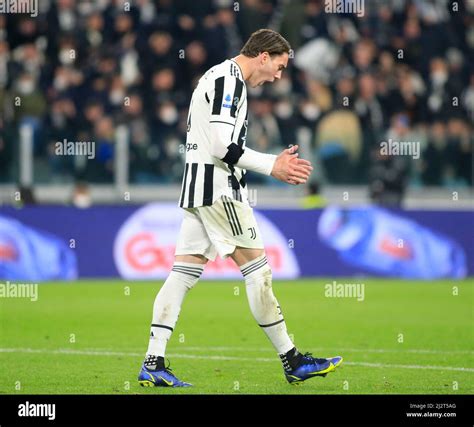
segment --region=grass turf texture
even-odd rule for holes
[[[153,301],[161,283],[112,281],[81,281],[73,283],[39,284],[37,302],[21,298],[0,298],[0,393],[16,394],[183,394],[387,394],[468,394],[474,392],[473,345],[473,280],[425,282],[373,279],[360,279],[365,285],[365,299],[325,297],[325,285],[333,280],[274,281],[274,291],[281,304],[289,331],[301,351],[311,351],[315,357],[344,356],[344,364],[325,378],[313,378],[298,386],[289,386],[284,378],[280,361],[250,313],[243,282],[201,282],[187,295],[177,326],[168,346],[167,358],[171,359],[173,372],[181,379],[193,383],[194,387],[185,389],[141,388],[136,379],[147,346]],[[352,282],[356,279],[337,279],[338,283]],[[453,295],[453,285],[458,287],[458,295]]]

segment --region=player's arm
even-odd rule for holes
[[[236,143],[232,142],[232,136],[234,132],[238,111],[244,101],[242,97],[243,89],[243,82],[232,75],[218,78],[212,82],[207,93],[210,103],[210,130],[211,154],[215,157],[230,165],[234,165],[241,168],[250,170],[267,175],[271,174],[275,161],[277,156],[258,152],[245,147],[244,149]]]
[[[218,78],[212,82],[207,94],[209,99],[210,111],[210,132],[211,154],[225,163],[266,175],[271,175],[282,181],[294,184],[300,184],[306,182],[312,169],[310,162],[297,158],[299,154],[296,154],[297,146],[283,151],[279,156],[258,152],[247,147],[243,148],[231,141],[235,126],[237,112],[243,101],[241,97],[243,84],[238,78],[226,76]]]

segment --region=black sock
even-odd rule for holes
[[[298,351],[295,346],[294,348],[289,351],[285,354],[281,354],[279,355],[283,365],[285,371],[290,371],[298,366],[303,356],[302,354],[298,352]]]
[[[160,370],[165,368],[164,361],[164,357],[152,355],[151,354],[146,356],[144,363],[145,367],[150,370]]]

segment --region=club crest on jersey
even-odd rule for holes
[[[230,94],[227,94],[225,98],[225,101],[227,101],[222,104],[222,107],[226,108],[230,108],[233,106],[230,103],[231,99],[232,99]]]

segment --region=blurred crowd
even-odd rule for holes
[[[298,143],[306,157],[312,158],[316,165],[315,180],[320,183],[351,184],[368,184],[374,200],[390,191],[400,195],[407,186],[472,186],[472,159],[474,107],[474,6],[470,2],[439,0],[364,0],[365,16],[326,13],[324,0],[243,0],[236,2],[225,0],[138,0],[127,2],[120,0],[40,0],[40,14],[33,18],[27,15],[0,15],[0,182],[13,182],[18,180],[18,145],[20,124],[28,123],[34,131],[35,182],[113,182],[116,130],[121,123],[127,125],[130,137],[130,180],[134,183],[181,182],[187,111],[192,91],[201,75],[210,67],[237,54],[250,34],[257,29],[266,27],[278,30],[290,41],[293,49],[288,70],[278,82],[249,90],[250,114],[247,144],[257,150],[277,153],[290,144]],[[95,141],[97,155],[92,159],[55,155],[54,143],[64,141]],[[413,141],[420,145],[420,157],[383,155],[379,143],[390,140]],[[253,176],[253,180],[262,182],[263,177]]]

